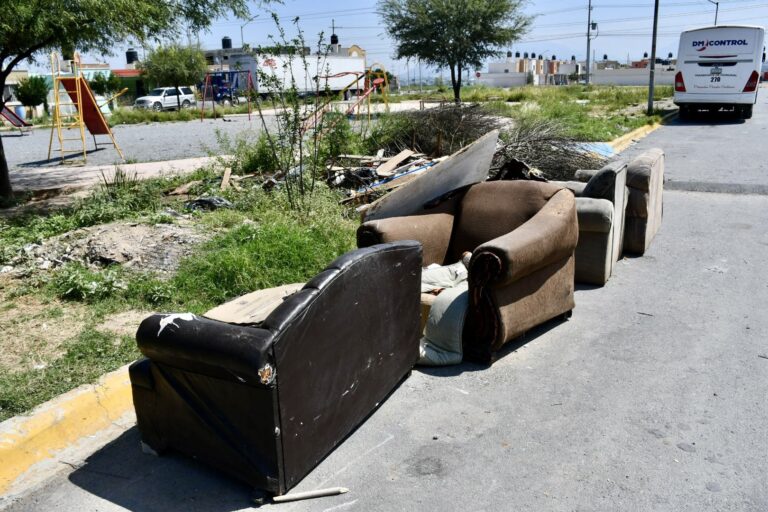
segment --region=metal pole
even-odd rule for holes
[[[717,23],[719,8],[719,1],[709,0],[707,0],[711,3],[715,5],[716,5],[716,11],[714,24],[716,27]]]
[[[409,86],[410,86],[410,82],[409,65],[409,58],[407,58],[406,61],[406,85]]]
[[[591,0],[589,0],[588,9],[588,15],[587,30],[586,34],[587,38],[586,63],[586,84],[588,85],[590,82],[590,53],[591,41],[590,37],[591,23],[591,15],[592,9]]]
[[[418,61],[419,84],[419,88],[420,94],[422,91],[422,79],[421,66],[421,62],[420,57]]]
[[[651,56],[649,79],[649,95],[648,100],[647,115],[651,116],[653,113],[654,87],[655,83],[655,68],[656,52],[657,34],[658,22],[659,0],[655,0],[653,30]]]

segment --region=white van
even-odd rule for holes
[[[755,26],[727,26],[723,25],[686,31],[681,34],[674,85],[674,103],[680,107],[679,116],[685,119],[700,109],[717,110],[721,108],[734,109],[742,118],[749,119],[752,115],[752,108],[756,101],[762,61],[764,37],[764,28]]]

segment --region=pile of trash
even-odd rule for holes
[[[406,149],[391,157],[384,157],[384,150],[380,150],[375,156],[357,155],[339,155],[336,165],[328,166],[328,183],[330,187],[347,189],[347,195],[342,204],[360,205],[369,203],[385,194],[407,183],[421,174],[429,170],[435,165],[449,157],[430,158],[421,153]]]
[[[33,243],[25,245],[16,257],[3,267],[4,272],[24,273],[32,269],[47,270],[59,267],[69,262],[78,262],[91,267],[103,267],[114,264],[140,271],[150,271],[159,275],[168,274],[176,270],[181,260],[192,253],[194,247],[210,239],[212,233],[205,233],[195,227],[192,222],[178,219],[172,224],[145,224],[134,222],[117,222],[78,229],[49,239],[39,244]]]

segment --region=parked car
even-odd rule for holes
[[[162,87],[153,89],[148,95],[137,98],[134,105],[137,108],[151,109],[157,111],[176,109],[180,106],[183,108],[189,108],[196,104],[196,98],[191,88],[185,86],[180,88],[168,87]]]

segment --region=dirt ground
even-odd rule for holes
[[[49,239],[40,244],[29,244],[12,263],[11,268],[0,274],[0,372],[12,372],[43,368],[62,354],[62,343],[76,336],[93,321],[93,313],[86,304],[45,298],[37,294],[21,293],[24,282],[20,277],[38,276],[49,273],[70,260],[94,267],[116,264],[138,271],[150,271],[161,277],[171,275],[183,258],[191,253],[195,247],[213,236],[196,228],[191,220],[182,218],[173,224],[145,224],[133,222],[117,222],[75,230]],[[100,331],[114,333],[117,337],[134,334],[140,322],[150,312],[129,310],[107,316],[95,328]]]
[[[0,341],[0,371],[14,372],[34,368],[43,368],[47,362],[57,358],[61,353],[60,349],[62,342],[78,334],[86,324],[87,306],[75,303],[66,303],[55,300],[47,301],[38,297],[29,295],[13,296],[20,283],[9,275],[0,275]]]
[[[49,239],[40,244],[30,244],[24,247],[22,253],[10,263],[16,273],[24,273],[53,269],[73,260],[89,266],[102,267],[113,264],[118,264],[133,270],[151,272],[161,275],[167,275],[177,269],[180,261],[191,253],[196,246],[210,238],[211,234],[197,230],[191,220],[180,218],[173,224],[149,224],[134,222],[117,222],[78,229]]]

